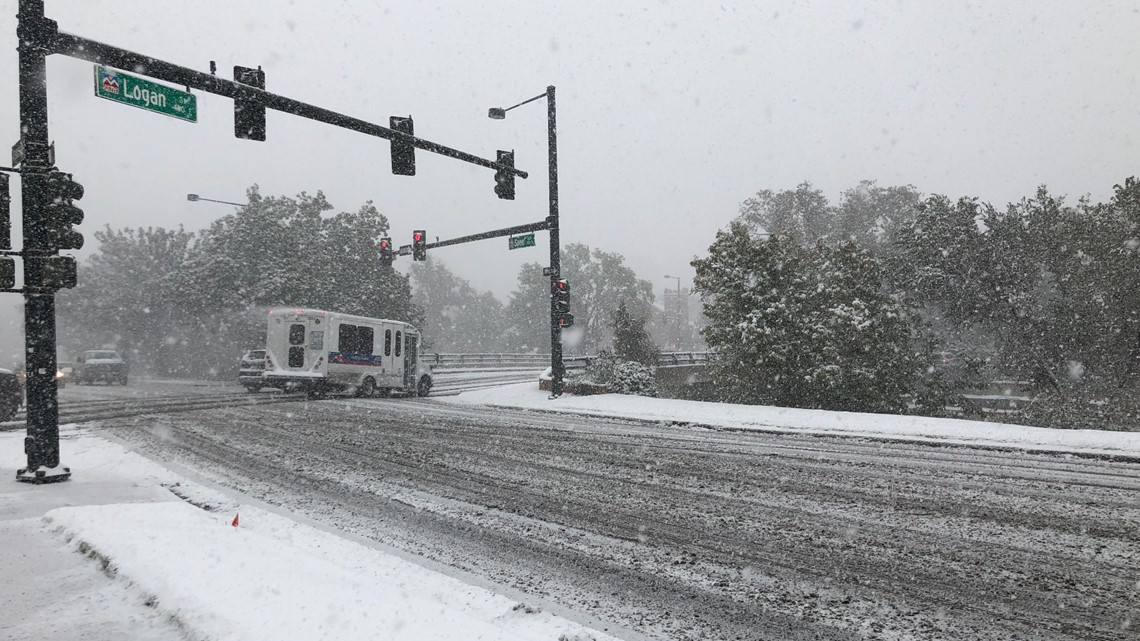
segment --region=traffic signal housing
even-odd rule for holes
[[[560,327],[569,327],[573,325],[573,316],[570,312],[570,285],[568,280],[564,279],[559,279],[555,284],[553,293],[555,305],[555,314]]]
[[[414,261],[426,261],[427,243],[426,230],[414,230],[412,238],[412,253]]]
[[[379,242],[379,252],[381,260],[390,265],[394,259],[394,255],[391,238],[387,237],[382,237]]]
[[[500,199],[515,200],[515,174],[504,169],[497,169],[495,176],[495,193]],[[499,164],[504,165],[512,169],[514,168],[514,151],[509,151],[497,150],[497,160]]]
[[[391,142],[391,154],[392,174],[414,176],[416,172],[415,163],[415,148],[412,143],[401,137],[392,137]],[[406,117],[390,116],[390,129],[414,137],[414,124],[411,116]]]
[[[0,290],[7,290],[15,288],[15,278],[16,270],[15,259],[8,257],[0,257]]]
[[[259,141],[266,141],[266,107],[260,99],[239,94],[234,99],[234,121],[235,136],[240,139],[247,139]],[[261,90],[265,90],[265,72],[259,67],[255,69],[238,66],[234,66],[234,80],[239,83],[251,86]]]
[[[9,180],[8,174],[0,173],[0,250],[11,250],[11,234]],[[0,260],[0,290],[14,289],[15,285],[16,264],[13,258],[2,256]]]
[[[43,249],[50,251],[81,249],[84,244],[84,237],[72,227],[79,224],[84,220],[84,212],[74,205],[73,201],[81,199],[84,194],[84,188],[73,180],[73,176],[53,169],[46,177],[44,205],[41,213],[40,226],[43,236]]]
[[[77,282],[77,262],[75,258],[70,256],[51,256],[42,258],[41,287],[52,290],[76,288]]]
[[[10,205],[9,176],[5,173],[0,173],[0,250],[11,250],[11,230]]]

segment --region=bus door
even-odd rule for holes
[[[312,369],[320,357],[324,356],[326,327],[321,318],[312,318],[299,317],[285,321],[285,333],[287,350],[285,368],[289,370],[298,371]]]
[[[304,318],[297,318],[286,321],[287,356],[285,365],[288,370],[304,370],[306,363],[307,341],[309,330],[309,320]]]
[[[401,343],[402,332],[391,326],[386,326],[384,330],[384,359],[387,364],[385,371],[386,383],[388,388],[397,388],[402,385],[403,373],[403,354]]]
[[[415,389],[416,385],[416,376],[418,369],[418,336],[415,334],[407,333],[403,335],[405,340],[404,357],[404,362],[403,385],[406,389]]]

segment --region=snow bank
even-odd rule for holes
[[[47,518],[87,546],[179,620],[180,624],[205,638],[277,641],[285,639],[371,639],[452,641],[456,639],[516,640],[524,637],[451,609],[439,594],[421,592],[415,584],[416,573],[397,577],[371,567],[374,555],[363,549],[317,550],[229,523],[233,516],[212,514],[183,502],[63,507],[48,513]],[[284,528],[286,534],[305,537],[299,528]]]
[[[1140,456],[1140,433],[1091,430],[1070,430],[953,419],[812,410],[640,397],[611,394],[582,397],[567,395],[552,400],[530,383],[462,393],[444,402],[531,409],[696,425],[724,429],[756,430],[774,432],[853,436],[984,446],[1009,447],[1037,450],[1101,455]]]

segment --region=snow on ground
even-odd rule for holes
[[[86,639],[173,638],[266,640],[367,639],[404,640],[453,639],[556,641],[561,638],[611,641],[612,637],[382,551],[247,504],[240,504],[229,495],[190,481],[118,445],[79,430],[66,429],[62,460],[75,472],[70,482],[43,486],[0,484],[0,523],[27,533],[23,543],[40,542],[34,565],[26,553],[0,554],[0,575],[28,577],[30,568],[45,561],[87,565],[98,580],[81,586],[77,598],[87,600],[69,613],[68,622],[91,633]],[[0,635],[37,630],[44,617],[20,617],[27,609],[45,611],[54,601],[52,583],[26,586],[24,600],[4,600],[0,607]],[[11,477],[23,460],[22,435],[0,434],[0,472]],[[106,617],[134,620],[131,626],[105,629],[89,624]],[[151,635],[135,634],[148,616],[167,629]],[[107,594],[134,600],[108,612],[98,604],[114,599]],[[117,580],[107,579],[94,570],[105,562]]]
[[[552,400],[532,382],[464,393],[443,402],[530,409],[694,425],[713,428],[896,439],[918,441],[1102,455],[1140,456],[1140,433],[1046,428],[967,420],[814,410],[704,402],[611,394],[587,396],[566,395]]]
[[[24,464],[23,434],[5,433],[0,436],[0,560],[0,639],[32,639],[48,637],[58,641],[89,641],[135,639],[146,641],[177,641],[184,638],[161,614],[150,608],[123,582],[110,580],[93,561],[67,549],[62,539],[51,532],[43,513],[60,506],[117,502],[177,500],[159,486],[140,484],[109,469],[118,462],[100,447],[92,448],[93,443],[70,438],[64,442],[68,454],[87,466],[78,481],[39,486],[14,482],[15,470]]]

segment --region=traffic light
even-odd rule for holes
[[[392,174],[414,176],[416,172],[415,167],[415,148],[411,142],[395,136],[391,141],[391,152]],[[414,125],[411,116],[405,117],[391,116],[390,121],[390,128],[395,131],[414,137]]]
[[[412,237],[413,241],[412,247],[413,261],[426,261],[427,242],[426,231],[424,230],[415,230]]]
[[[243,96],[240,94],[234,97],[234,109],[235,137],[249,140],[266,141],[266,107],[260,99]],[[265,72],[259,67],[255,69],[238,66],[234,66],[234,81],[263,90],[265,89]]]
[[[394,261],[394,256],[391,238],[387,237],[382,237],[379,242],[379,247],[380,257],[383,262],[390,264]]]
[[[558,323],[562,327],[568,327],[573,325],[573,316],[570,312],[570,285],[567,279],[562,279],[555,282],[554,293],[555,311]]]
[[[501,199],[514,200],[515,196],[514,174],[508,171],[501,169],[497,169],[495,176],[496,185],[495,190],[496,195]],[[514,152],[497,150],[497,160],[499,164],[514,168]]]
[[[46,177],[44,207],[41,214],[40,225],[43,235],[43,249],[50,251],[81,249],[84,243],[84,237],[72,227],[81,223],[84,218],[83,211],[74,205],[72,201],[81,199],[84,194],[83,186],[73,181],[71,174],[66,174],[57,170],[51,170]]]
[[[0,250],[11,250],[11,244],[10,196],[9,189],[9,176],[5,173],[0,173]]]

